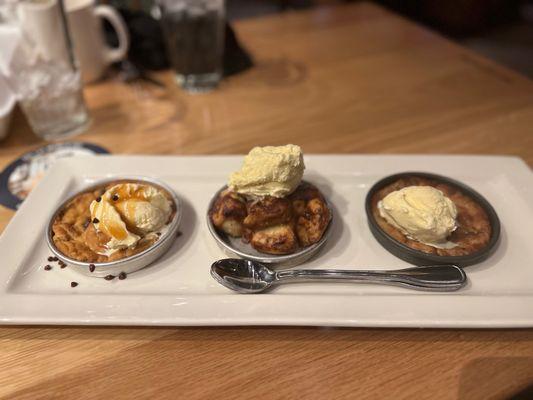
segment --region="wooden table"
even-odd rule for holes
[[[76,139],[101,144],[115,153],[172,154],[245,153],[254,145],[299,143],[307,153],[470,153],[519,155],[533,166],[533,82],[451,43],[437,35],[370,4],[358,4],[242,21],[234,24],[239,36],[256,60],[256,68],[225,81],[217,91],[202,95],[188,95],[175,88],[170,72],[157,75],[168,85],[164,90],[144,84],[126,85],[115,79],[87,87],[86,96],[94,121],[90,130]],[[500,399],[517,392],[533,382],[533,330],[413,330],[292,328],[127,328],[5,327],[0,328],[0,399],[131,398],[184,399],[247,398],[361,399],[365,398]],[[19,113],[11,137],[0,146],[0,163],[3,167],[16,156],[43,144],[32,135]],[[3,229],[13,213],[3,208],[0,212],[0,225]]]

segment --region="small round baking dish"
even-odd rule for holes
[[[284,255],[271,255],[260,252],[256,250],[249,244],[243,242],[241,238],[235,238],[218,231],[210,219],[210,211],[219,195],[223,191],[228,188],[225,186],[215,193],[208,206],[206,218],[208,229],[220,249],[227,255],[231,257],[238,257],[267,264],[271,266],[289,267],[301,264],[313,257],[323,246],[327,241],[331,233],[331,228],[333,221],[333,214],[331,211],[331,206],[327,199],[325,199],[332,217],[325,231],[320,240],[316,243],[301,249],[293,253]],[[306,184],[306,181],[301,182]]]
[[[179,199],[171,188],[164,183],[150,177],[138,176],[122,176],[108,179],[102,180],[77,192],[65,200],[54,212],[47,225],[46,234],[46,239],[48,247],[57,258],[67,264],[68,267],[87,276],[104,278],[109,275],[117,276],[123,272],[127,274],[137,271],[149,265],[168,251],[175,239],[181,218],[181,204]],[[57,215],[63,208],[67,204],[78,195],[93,190],[110,183],[119,183],[124,182],[143,183],[157,187],[168,193],[171,197],[174,204],[175,210],[174,216],[155,243],[143,251],[125,258],[109,262],[92,263],[80,261],[69,257],[63,254],[54,244],[52,226]],[[90,264],[94,264],[94,272],[90,271]]]
[[[419,172],[404,172],[385,177],[373,185],[366,196],[365,207],[369,227],[376,240],[388,251],[403,260],[416,265],[434,265],[451,264],[463,267],[479,263],[488,258],[496,249],[499,242],[500,234],[500,221],[494,209],[488,201],[480,194],[473,189],[462,183],[447,177],[429,173]],[[384,187],[400,179],[409,177],[421,177],[444,183],[457,188],[463,193],[478,203],[486,211],[491,227],[491,236],[486,246],[480,250],[467,255],[457,256],[443,256],[425,253],[421,251],[413,249],[390,236],[381,228],[374,218],[372,210],[372,200],[375,193]]]

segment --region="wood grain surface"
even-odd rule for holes
[[[225,80],[216,92],[191,96],[176,88],[170,71],[153,75],[167,86],[163,89],[143,83],[125,84],[115,77],[87,87],[84,93],[94,121],[88,132],[74,139],[103,145],[114,153],[183,154],[246,153],[254,145],[298,143],[308,153],[462,153],[519,155],[533,166],[533,82],[476,55],[428,31],[368,3],[359,3],[237,22],[234,26],[241,40],[256,61],[255,68]],[[533,384],[533,330],[437,330],[286,328],[141,328],[1,327],[0,332],[0,399],[248,399],[259,398],[294,399],[506,399]],[[44,143],[32,135],[19,111],[8,139],[0,144],[0,166],[4,166],[18,156]],[[0,209],[0,225],[3,229],[14,213]]]

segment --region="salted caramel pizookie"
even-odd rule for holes
[[[107,190],[102,196],[94,200],[90,205],[91,221],[97,231],[110,239],[97,252],[108,256],[121,249],[133,246],[144,236],[155,233],[165,225],[171,213],[171,204],[161,191],[152,186],[133,183],[126,183],[116,185]]]
[[[64,206],[58,213],[52,224],[52,239],[57,249],[68,257],[80,261],[91,263],[108,262],[122,259],[141,252],[156,242],[169,227],[169,224],[176,212],[176,207],[170,194],[160,187],[139,181],[117,181],[77,195]]]

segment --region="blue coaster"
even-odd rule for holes
[[[42,178],[50,166],[59,159],[67,157],[100,154],[108,154],[109,151],[97,145],[81,142],[64,142],[66,143],[50,144],[42,147],[33,151],[26,153],[9,164],[0,174],[0,204],[8,208],[16,210],[31,191]]]

